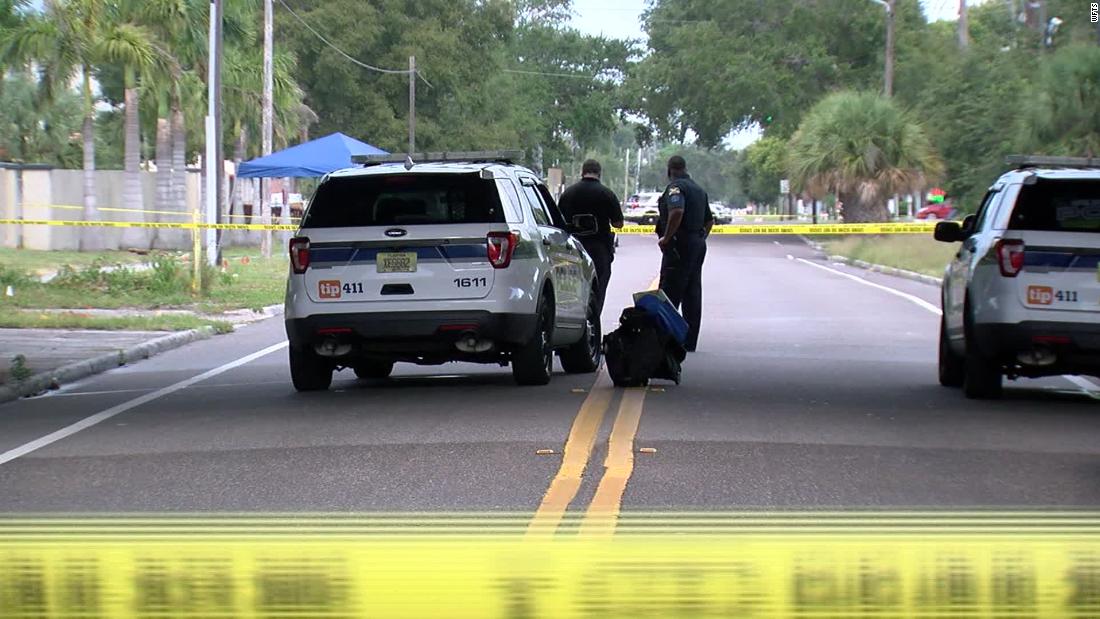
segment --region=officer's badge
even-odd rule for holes
[[[668,191],[669,195],[679,195],[681,192],[680,188],[676,186],[671,186]]]

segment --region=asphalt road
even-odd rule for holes
[[[1011,383],[1002,402],[973,402],[935,382],[937,288],[827,263],[795,237],[711,239],[705,273],[705,321],[700,349],[685,362],[683,385],[657,382],[648,390],[617,391],[593,376],[556,375],[549,387],[516,387],[507,368],[459,364],[437,367],[399,366],[391,380],[359,382],[349,370],[338,374],[330,392],[298,395],[290,385],[281,319],[270,320],[78,383],[53,394],[0,406],[0,512],[159,512],[504,511],[539,514],[550,522],[568,512],[870,507],[885,508],[1099,506],[1100,493],[1100,386],[1057,378]],[[614,268],[604,323],[611,328],[632,292],[649,287],[659,261],[652,238],[624,237]]]

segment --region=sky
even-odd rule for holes
[[[647,0],[573,0],[574,14],[572,25],[579,30],[588,34],[602,34],[611,38],[627,38],[644,39],[644,34],[641,27],[641,15],[647,4]],[[958,0],[921,0],[926,13],[932,21],[943,20],[953,20],[957,17]],[[977,4],[984,0],[970,0],[970,4]]]

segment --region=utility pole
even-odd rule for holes
[[[215,58],[214,103],[215,155],[216,200],[215,223],[223,223],[223,211],[226,200],[226,178],[224,165],[225,155],[224,156],[222,89],[222,79],[224,52],[224,6],[225,0],[214,0],[216,7],[216,33],[215,37],[216,51]],[[213,265],[220,265],[222,257],[222,241],[223,232],[215,229],[215,251],[208,258]]]
[[[411,156],[415,151],[415,129],[416,125],[415,114],[416,80],[417,76],[416,69],[416,61],[415,56],[409,56],[409,110],[408,127],[409,137],[408,154]]]
[[[959,0],[958,19],[957,25],[958,35],[958,44],[960,49],[964,50],[969,47],[969,38],[968,9],[966,0]]]
[[[871,0],[884,8],[886,12],[886,34],[884,68],[884,95],[889,98],[893,96],[893,86],[895,51],[895,10],[896,0]]]
[[[205,152],[204,156],[205,178],[205,221],[209,224],[217,223],[220,187],[220,179],[222,172],[218,157],[220,140],[217,132],[218,108],[220,101],[218,94],[218,80],[220,48],[218,39],[220,32],[219,13],[220,1],[210,0],[209,6],[207,80],[208,108],[205,120]],[[217,265],[217,229],[208,227],[204,232],[206,260],[210,264]],[[197,274],[200,257],[197,253],[194,257]]]
[[[624,185],[623,198],[624,200],[629,197],[630,162],[631,150],[628,146],[626,149],[626,156],[624,170]]]
[[[884,77],[884,93],[887,98],[892,97],[893,92],[895,54],[895,10],[896,0],[886,0],[886,43]]]
[[[262,118],[262,156],[271,155],[273,144],[273,0],[264,0],[263,61]],[[270,180],[266,178],[261,178],[261,220],[264,225],[269,225],[271,221],[271,203]],[[264,257],[270,257],[272,253],[272,236],[270,230],[264,230],[261,234],[261,249]]]

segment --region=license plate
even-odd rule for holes
[[[417,268],[417,254],[414,252],[402,252],[398,253],[379,253],[377,256],[377,273],[409,273],[416,272]]]

